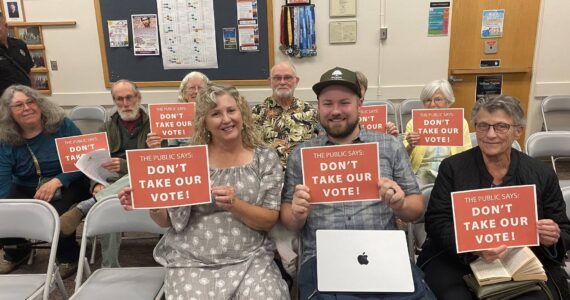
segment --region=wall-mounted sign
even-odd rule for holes
[[[503,31],[503,25],[505,13],[505,9],[499,9],[495,10],[483,10],[482,22],[481,37],[484,38],[493,38],[502,37]]]
[[[502,87],[503,75],[481,75],[476,77],[476,94],[475,101],[478,99],[487,95],[500,95],[502,92]]]

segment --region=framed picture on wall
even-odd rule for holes
[[[48,90],[50,89],[48,73],[36,73],[32,72],[31,74],[31,78],[32,88],[33,88],[37,90]]]
[[[18,37],[28,45],[38,45],[42,44],[41,34],[39,26],[27,26],[25,27],[19,27],[18,30]]]
[[[30,55],[34,64],[33,68],[46,68],[45,57],[44,50],[30,50]]]
[[[332,17],[355,17],[356,15],[356,0],[330,0],[330,9],[329,16]]]
[[[334,22],[330,22],[329,27],[329,43],[333,44],[356,43],[357,39],[357,21],[336,21]]]
[[[2,10],[3,12],[6,17],[6,21],[9,22],[23,22],[25,21],[25,17],[23,4],[21,0],[3,0],[2,6]]]

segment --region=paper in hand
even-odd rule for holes
[[[110,152],[106,149],[98,149],[86,154],[82,155],[75,164],[76,167],[88,177],[93,180],[105,186],[105,187],[109,185],[109,182],[107,182],[107,178],[115,176],[118,176],[118,174],[114,172],[109,171],[101,166],[102,164],[111,161]]]

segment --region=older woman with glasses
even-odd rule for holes
[[[55,138],[80,135],[80,130],[66,117],[63,109],[56,104],[46,99],[30,87],[19,85],[12,85],[4,91],[0,101],[0,199],[13,198],[25,198],[43,200],[51,203],[60,215],[68,210],[70,206],[79,201],[88,198],[88,181],[80,172],[70,173],[62,173],[55,142]],[[4,249],[5,254],[4,259],[0,260],[0,273],[9,273],[30,255],[30,243],[20,239],[1,239],[0,244],[18,244],[18,246]],[[76,262],[79,252],[78,244],[73,237],[60,238],[57,254],[58,259],[61,264],[72,265]],[[62,275],[71,275],[66,272]]]
[[[169,229],[156,247],[154,253],[155,259],[166,268],[165,291],[167,299],[289,299],[288,288],[273,260],[275,246],[267,233],[278,220],[283,172],[276,152],[265,147],[254,123],[251,111],[245,99],[241,97],[235,88],[212,85],[202,90],[197,99],[197,108],[193,139],[193,144],[206,144],[208,149],[213,200],[212,204],[163,209],[151,210],[150,215],[156,223]],[[132,205],[129,187],[118,193],[122,203],[127,209]]]
[[[469,127],[467,121],[463,119],[463,146],[455,146],[451,147],[443,146],[418,146],[417,144],[421,137],[419,133],[413,130],[413,119],[407,123],[404,138],[404,145],[410,156],[413,171],[420,185],[426,185],[434,182],[439,165],[444,158],[464,151],[471,148],[471,144],[469,132]],[[435,80],[425,85],[420,94],[420,99],[426,109],[441,109],[448,108],[454,103],[455,99],[452,88],[448,81],[444,80]]]
[[[443,160],[433,189],[425,217],[427,236],[417,263],[425,272],[427,282],[439,299],[477,299],[469,290],[461,277],[472,272],[468,264],[479,258],[488,263],[505,256],[509,250],[503,245],[492,249],[458,254],[455,244],[455,237],[451,199],[451,192],[486,188],[534,184],[536,187],[539,245],[531,248],[542,264],[548,277],[547,285],[554,299],[568,299],[569,292],[565,274],[561,266],[564,261],[564,257],[570,246],[570,221],[566,215],[564,201],[557,176],[553,170],[545,164],[510,147],[514,140],[521,136],[525,124],[524,113],[517,98],[508,96],[498,96],[478,100],[473,108],[471,116],[479,146]],[[519,299],[548,299],[542,290],[522,295]]]

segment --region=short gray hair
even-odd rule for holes
[[[0,143],[3,143],[14,146],[18,146],[23,145],[25,140],[22,135],[22,130],[13,118],[11,112],[12,111],[10,106],[13,97],[16,92],[20,92],[24,94],[28,97],[35,100],[41,112],[41,120],[44,131],[44,133],[51,134],[57,131],[61,125],[65,117],[65,111],[60,106],[46,98],[38,92],[30,87],[22,85],[12,85],[5,90],[0,98],[0,129]]]
[[[184,97],[184,90],[185,90],[188,83],[192,78],[198,78],[202,80],[204,84],[204,86],[207,86],[210,82],[209,78],[204,74],[200,72],[196,71],[191,71],[193,72],[188,73],[183,79],[180,84],[178,92],[178,102],[182,102],[183,103],[188,102]]]
[[[487,96],[479,98],[476,102],[472,110],[471,115],[471,119],[473,124],[477,124],[477,116],[478,112],[482,109],[490,113],[501,110],[511,117],[512,117],[515,124],[512,125],[518,125],[524,128],[526,122],[523,109],[520,104],[520,101],[516,97],[503,95],[487,95]]]
[[[114,89],[115,87],[120,84],[128,84],[131,86],[132,90],[135,94],[135,96],[140,96],[140,92],[138,86],[133,82],[129,80],[125,79],[120,79],[112,84],[111,89],[111,94],[114,100],[114,93],[113,95]]]
[[[435,93],[439,90],[443,95],[449,104],[454,104],[455,100],[454,94],[451,86],[447,80],[434,80],[424,86],[420,94],[420,100],[423,102],[431,99]]]
[[[271,77],[275,68],[280,65],[285,65],[289,67],[293,72],[294,76],[298,76],[297,75],[296,67],[290,62],[288,61],[284,61],[279,63],[278,63],[273,66],[270,70],[270,77]]]

